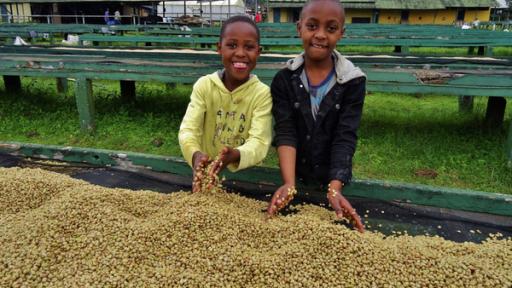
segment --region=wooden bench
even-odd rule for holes
[[[457,27],[438,25],[392,25],[370,24],[347,24],[347,30],[339,46],[385,46],[395,47],[395,52],[408,53],[409,47],[467,47],[471,54],[477,46],[479,55],[492,55],[492,48],[498,46],[512,46],[512,34],[501,31],[491,31],[474,29],[464,30]],[[139,43],[148,43],[144,45],[152,45],[149,43],[160,43],[169,47],[186,45],[190,47],[209,46],[217,42],[220,31],[220,27],[194,28],[189,31],[182,31],[167,25],[116,25],[112,26],[84,24],[3,24],[0,27],[0,38],[6,39],[21,35],[27,37],[29,32],[34,32],[38,34],[46,33],[50,35],[50,45],[54,45],[54,35],[68,33],[81,34],[81,40],[112,45],[112,43],[123,43],[127,47],[138,46]],[[294,24],[280,24],[262,23],[260,25],[263,46],[301,46],[301,41],[298,37]],[[120,34],[127,32],[142,34],[143,35],[115,36],[102,34],[110,34],[110,32]],[[174,36],[190,36],[188,37],[172,37]],[[4,41],[9,44],[13,41]]]
[[[54,77],[59,79],[72,78],[76,79],[75,93],[81,128],[86,131],[93,131],[95,127],[94,114],[94,100],[91,81],[103,79],[120,81],[122,97],[129,101],[133,101],[135,97],[135,81],[154,81],[166,83],[193,83],[200,77],[222,67],[216,54],[177,53],[139,53],[130,55],[127,51],[108,51],[108,55],[101,55],[104,51],[90,51],[78,49],[63,51],[48,49],[41,49],[40,53],[34,53],[32,49],[18,49],[13,53],[3,50],[0,57],[0,72],[4,77],[5,84],[8,91],[14,91],[21,88],[20,76],[37,77]],[[510,60],[462,59],[438,59],[426,57],[411,58],[391,57],[353,57],[352,60],[368,74],[367,90],[381,92],[430,94],[430,93],[459,96],[489,96],[486,118],[490,125],[499,125],[503,121],[506,102],[505,97],[512,97],[512,65]],[[254,72],[263,82],[270,84],[275,73],[284,66],[285,57],[275,57],[263,56]],[[507,152],[509,160],[512,164],[512,130],[508,136]]]
[[[492,48],[496,46],[512,46],[512,36],[511,38],[473,39],[405,39],[375,38],[344,38],[338,44],[338,46],[391,46],[400,47],[399,51],[406,53],[409,47],[481,47],[479,54],[483,54],[485,48],[485,55],[492,56]],[[83,41],[90,41],[98,45],[101,43],[106,43],[110,46],[114,43],[126,43],[129,45],[119,45],[123,47],[129,47],[138,46],[138,43],[157,43],[166,44],[165,47],[180,47],[184,45],[191,47],[196,47],[199,45],[211,45],[218,42],[219,37],[166,37],[142,35],[138,36],[112,36],[93,34],[85,34],[80,36],[80,40],[83,46]],[[261,38],[261,45],[265,47],[277,46],[302,46],[302,40],[298,38]]]
[[[396,205],[413,208],[414,204],[430,206],[453,216],[458,215],[467,220],[469,216],[476,218],[481,222],[495,215],[509,216],[508,218],[500,217],[500,223],[507,223],[506,227],[510,227],[512,195],[508,195],[459,189],[434,187],[418,184],[411,184],[380,180],[360,179],[354,179],[342,192],[347,196],[390,202]],[[82,165],[90,164],[96,167],[134,172],[167,182],[185,185],[190,185],[192,177],[192,171],[184,159],[168,156],[145,154],[133,152],[86,148],[0,141],[0,153],[9,154],[16,157],[27,157],[26,161],[33,159],[60,161]],[[280,172],[278,168],[262,167],[254,167],[234,173],[227,171],[223,172],[227,179],[224,183],[235,191],[246,193],[248,197],[259,197],[266,194],[272,194],[281,184]],[[317,204],[325,200],[323,193],[310,193],[309,197],[299,193],[297,197],[301,201],[310,201],[315,194],[318,200],[311,202]],[[470,213],[456,214],[454,209],[480,213]],[[153,172],[167,172],[165,174]]]
[[[149,28],[142,25],[115,25],[111,26],[107,25],[85,24],[0,24],[0,38],[5,39],[15,38],[17,36],[27,39],[34,40],[33,38],[42,38],[42,34],[47,34],[51,45],[55,45],[55,38],[58,34],[63,37],[68,34],[76,34],[78,35],[87,33],[110,34],[122,34],[125,32],[139,32]],[[11,41],[7,41],[7,43],[12,43],[12,39]]]

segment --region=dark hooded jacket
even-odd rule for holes
[[[332,180],[336,179],[348,184],[352,177],[352,159],[355,152],[357,137],[357,130],[360,123],[365,93],[365,74],[358,68],[336,51],[333,51],[333,58],[335,62],[336,84],[331,88],[322,101],[315,122],[311,111],[310,96],[300,77],[304,67],[304,58],[302,54],[295,58],[288,61],[287,66],[276,74],[271,85],[271,91],[273,102],[272,111],[275,123],[274,145],[278,147],[282,145],[295,147],[297,152],[296,165],[296,176],[305,183],[316,182],[325,184]]]

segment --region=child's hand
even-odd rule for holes
[[[239,150],[229,147],[225,146],[220,152],[218,156],[218,161],[215,161],[208,171],[210,177],[213,177],[218,175],[218,173],[228,165],[232,163],[236,163],[240,161],[240,154]]]
[[[331,206],[335,211],[337,218],[340,219],[344,217],[350,219],[356,229],[360,232],[364,232],[364,227],[359,216],[348,200],[344,197],[341,193],[342,188],[331,188],[330,184],[327,193],[327,197]]]
[[[297,192],[294,185],[292,184],[285,184],[283,185],[277,189],[268,205],[267,212],[268,216],[272,216],[287,205],[293,198]]]
[[[199,151],[198,151],[194,153],[193,158],[193,173],[192,192],[194,193],[199,192],[201,187],[200,185],[203,178],[205,176],[203,171],[210,161],[209,156]]]

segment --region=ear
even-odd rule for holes
[[[217,50],[216,50],[219,55],[221,51],[220,52],[221,48],[221,42],[220,41],[216,43],[216,46]]]
[[[263,48],[262,46],[258,46],[257,56],[260,56],[261,53]]]
[[[301,35],[301,20],[299,20],[298,22],[297,20],[296,27],[299,38]]]
[[[340,35],[339,39],[343,38],[344,34],[346,29],[344,25],[342,29],[340,29]]]

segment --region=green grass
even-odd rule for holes
[[[507,168],[504,147],[512,108],[506,110],[506,120],[502,129],[488,130],[482,124],[487,99],[483,97],[476,98],[474,112],[467,114],[458,113],[457,97],[429,95],[423,96],[371,93],[366,99],[358,146],[354,161],[354,177],[388,180],[512,194],[512,170]],[[175,88],[169,88],[163,83],[137,83],[137,104],[122,103],[119,97],[119,86],[117,82],[103,81],[93,81],[93,87],[95,96],[97,132],[92,135],[81,134],[72,89],[65,95],[56,94],[55,79],[23,78],[23,93],[16,95],[6,93],[0,79],[0,140],[81,147],[89,147],[130,151],[163,155],[181,156],[177,138],[177,131],[186,107],[191,89],[191,85],[179,85]],[[277,156],[272,148],[263,165],[277,167]],[[438,177],[432,178],[415,175],[418,170],[435,171]]]

